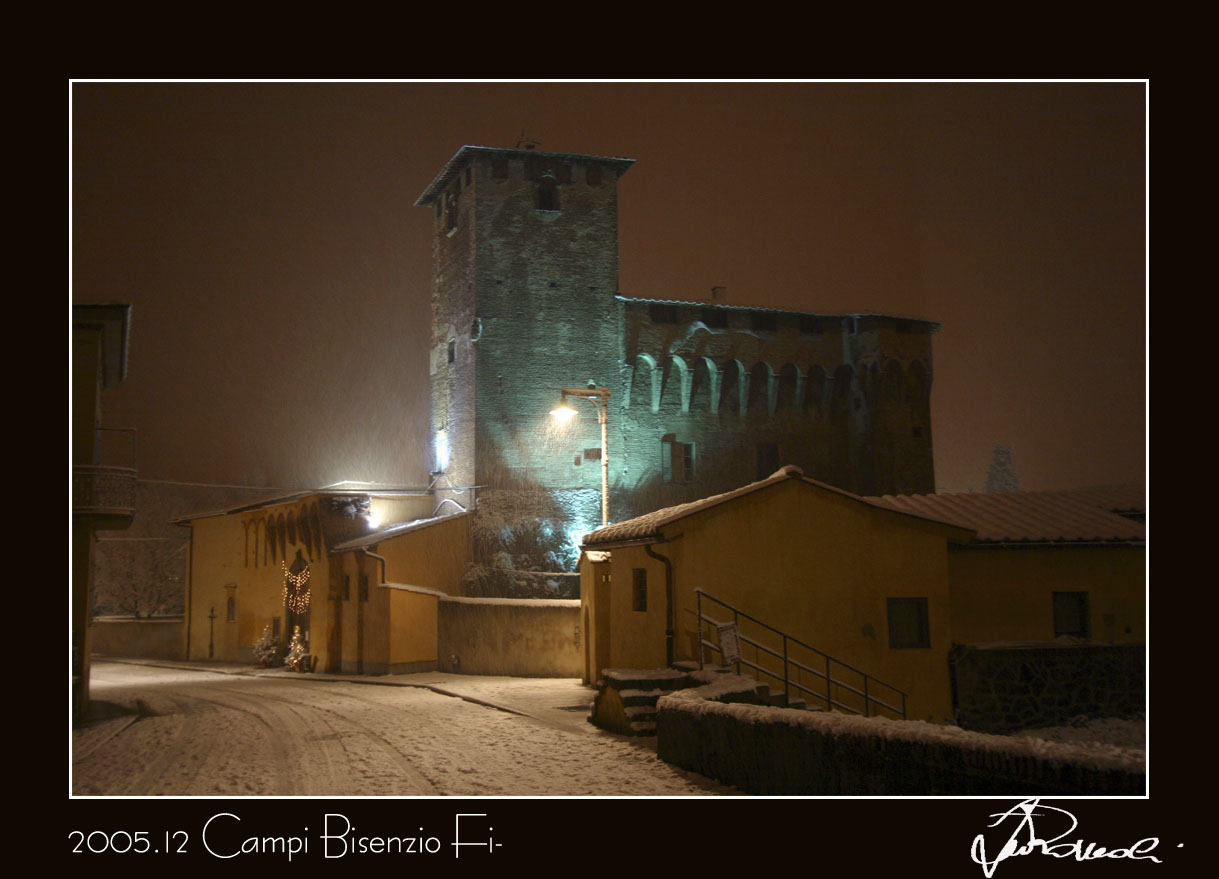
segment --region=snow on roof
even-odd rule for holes
[[[268,489],[269,495],[238,506],[184,514],[171,520],[172,524],[187,524],[193,520],[221,516],[239,512],[245,512],[269,506],[290,503],[308,496],[332,497],[368,496],[373,498],[423,496],[427,494],[427,489],[392,487],[375,488],[376,483],[360,483],[346,482],[315,489],[298,490],[285,493],[285,489]],[[350,485],[350,488],[337,488],[343,485]],[[362,484],[364,488],[356,488]]]
[[[627,303],[631,303],[688,306],[696,306],[701,308],[774,313],[826,318],[884,318],[909,321],[931,325],[934,333],[941,328],[941,323],[926,318],[889,313],[871,312],[811,312],[765,306],[738,304],[695,299],[665,299],[625,295],[620,293],[615,296],[617,300]]]
[[[877,499],[860,497],[844,490],[804,476],[802,469],[795,465],[786,465],[767,478],[727,492],[684,504],[662,509],[628,520],[600,528],[584,536],[583,547],[586,551],[591,547],[611,545],[625,542],[650,539],[658,536],[659,529],[667,524],[789,479],[795,479],[861,503],[891,512],[897,512],[942,524],[954,525],[936,516],[914,511],[897,509],[889,505],[878,503]]]
[[[447,597],[447,593],[433,588],[414,585],[391,582],[385,582],[377,584],[378,588],[384,588],[421,594],[442,598]]]
[[[442,601],[457,603],[489,605],[543,607],[579,607],[581,603],[579,599],[497,598],[493,597],[473,597],[442,595]]]
[[[1096,542],[1141,543],[1145,542],[1145,525],[1126,516],[1141,516],[1144,506],[1142,489],[1138,485],[1064,490],[882,496],[868,500],[894,509],[955,523],[976,531],[978,543],[1065,543]]]
[[[470,515],[469,511],[445,516],[423,518],[401,523],[397,523],[337,545],[330,550],[332,554],[370,546],[399,536],[403,534],[422,529],[438,523]]]

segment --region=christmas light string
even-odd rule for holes
[[[300,574],[293,574],[281,559],[281,566],[285,579],[283,590],[283,597],[286,605],[294,614],[303,614],[308,610],[311,597],[311,591],[307,586],[310,575],[310,569],[306,566]]]

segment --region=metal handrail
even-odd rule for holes
[[[718,644],[703,638],[703,620],[715,626],[724,624],[703,613],[702,602],[703,597],[733,612],[733,621],[738,627],[738,639],[754,648],[756,660],[759,651],[783,661],[783,671],[781,675],[743,657],[736,661],[737,671],[744,665],[774,679],[783,681],[785,701],[790,701],[792,687],[826,703],[827,708],[838,707],[849,712],[871,717],[873,705],[890,711],[905,719],[906,715],[907,694],[849,664],[833,657],[706,592],[696,587],[700,668],[705,666],[704,648],[709,647],[724,656],[723,650]],[[782,653],[739,632],[739,622],[742,617],[779,636],[782,640]],[[790,656],[788,642],[798,645],[824,659],[825,672],[815,669]],[[821,680],[825,685],[825,693],[821,694],[792,679],[791,670],[792,666]],[[862,697],[864,708],[862,712],[833,698],[833,686]],[[862,690],[834,676],[831,670],[831,663],[862,677]],[[900,696],[901,706],[895,706],[871,693],[869,683],[874,683]]]

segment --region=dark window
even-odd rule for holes
[[[492,158],[492,177],[495,179],[506,179],[509,175],[508,156],[499,155]]]
[[[588,449],[584,450],[583,455],[585,460],[601,460],[601,448],[595,448],[593,449]]]
[[[281,632],[281,620],[278,616],[273,618],[272,625],[272,638],[279,639]]]
[[[598,165],[588,165],[586,173],[586,181],[588,185],[600,185],[602,181],[602,176],[601,167]]]
[[[1053,592],[1053,620],[1055,637],[1063,635],[1087,639],[1090,635],[1088,592]]]
[[[345,574],[343,578],[343,585],[342,600],[346,601],[350,599],[350,575]]]
[[[558,212],[560,207],[558,184],[554,177],[544,176],[540,180],[537,186],[537,210]]]
[[[820,318],[806,315],[800,317],[800,333],[808,335],[822,335],[825,331],[825,322]]]
[[[922,648],[930,648],[927,598],[888,598],[887,603],[889,634],[889,645],[891,649]]]
[[[448,341],[447,354],[448,363],[455,363],[455,340]]]
[[[359,574],[359,600],[366,602],[369,600],[369,579],[367,574]]]
[[[465,170],[465,183],[467,187],[470,185],[472,178],[472,168],[468,165]]]
[[[647,573],[646,569],[636,568],[633,571],[633,610],[643,612],[647,612]]]
[[[775,332],[777,329],[777,316],[772,313],[755,312],[751,314],[751,326],[754,331],[765,332]]]
[[[715,309],[702,309],[700,313],[700,320],[707,326],[711,328],[727,328],[729,324],[727,311]]]
[[[758,443],[756,449],[757,479],[762,480],[774,474],[780,468],[778,447],[777,443]]]
[[[226,615],[226,619],[229,623],[235,621],[235,598],[231,596],[227,598]]]
[[[695,481],[695,444],[689,443],[677,442],[674,434],[668,434],[661,438],[661,473],[663,482],[676,482],[683,483]]]
[[[896,322],[896,332],[900,334],[911,334],[915,332],[915,324],[912,320],[898,319]]]
[[[674,324],[678,323],[678,312],[676,306],[664,304],[654,304],[650,304],[649,311],[650,317],[653,323],[666,324]]]
[[[573,466],[581,466],[582,460],[581,456],[577,454],[574,457]]]
[[[444,198],[445,204],[445,225],[446,231],[452,231],[456,229],[457,225],[457,202],[454,193],[451,191],[446,193]]]
[[[911,433],[912,437],[917,438],[922,438],[922,430],[921,426],[912,426]]]

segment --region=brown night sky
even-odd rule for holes
[[[620,286],[626,295],[696,299],[714,285],[728,286],[730,302],[817,311],[881,311],[942,321],[934,343],[933,433],[939,490],[982,489],[994,445],[1010,443],[1022,489],[1143,481],[1145,469],[1145,84],[104,84],[73,86],[73,301],[128,301],[133,307],[128,380],[104,397],[104,425],[139,429],[139,474],[145,478],[306,488],[345,479],[426,483],[428,297],[432,215],[412,202],[462,144],[512,147],[524,132],[546,149],[637,158],[620,185]]]

